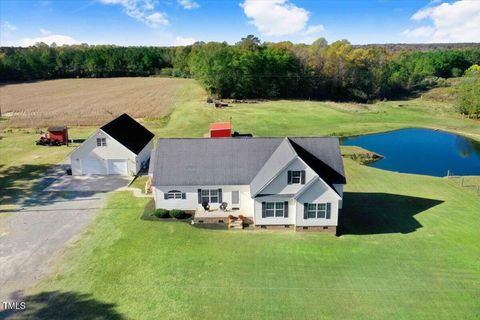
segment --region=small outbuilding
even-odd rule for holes
[[[123,113],[122,115],[96,130],[93,135],[83,142],[70,156],[72,171],[72,175],[136,175],[142,168],[148,164],[153,145],[154,134],[128,115]]]
[[[232,136],[232,126],[230,122],[220,122],[218,123],[211,123],[210,126],[210,137],[213,138],[228,138]]]
[[[49,127],[48,129],[49,139],[54,141],[58,141],[62,144],[67,144],[68,140],[68,130],[66,126],[57,126],[55,127]]]

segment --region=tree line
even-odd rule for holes
[[[81,45],[63,46],[48,45],[42,43],[26,48],[12,47],[6,47],[0,48],[0,79],[4,81],[18,81],[44,79],[99,77],[145,76],[157,73],[162,69],[172,65],[171,49],[158,47],[122,47],[102,45],[98,46]]]
[[[365,102],[407,94],[434,85],[439,78],[459,77],[473,64],[480,64],[480,47],[457,48],[451,50],[411,51],[393,52],[382,46],[352,46],[346,39],[329,44],[323,37],[309,45],[288,42],[264,43],[251,34],[234,45],[215,42],[204,43],[200,42],[184,47],[122,47],[102,45],[96,46],[82,45],[60,46],[40,44],[27,48],[0,48],[0,79],[4,81],[82,77],[104,77],[161,75],[196,78],[214,96],[221,98],[290,98],[352,100]]]
[[[459,112],[466,115],[473,116],[479,118],[480,116],[480,65],[474,65],[465,71],[465,74],[458,86],[458,92],[457,96],[458,106]]]

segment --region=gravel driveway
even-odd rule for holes
[[[96,212],[104,205],[107,192],[128,185],[128,180],[113,177],[112,189],[105,188],[106,183],[100,184],[102,188],[96,191],[94,187],[88,188],[88,179],[79,180],[82,186],[81,191],[72,191],[68,188],[61,188],[56,192],[46,191],[33,195],[24,201],[21,209],[11,212],[0,212],[0,301],[7,301],[14,292],[33,286],[41,278],[50,272],[55,261],[68,246],[84,229],[94,217]],[[50,183],[54,181],[53,185],[61,185],[65,187],[65,177],[58,177],[52,179],[52,174],[47,175]],[[91,186],[99,185],[99,179],[91,178]],[[104,178],[104,182],[108,182],[108,178]],[[72,188],[72,181],[68,185]]]

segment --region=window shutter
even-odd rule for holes
[[[330,219],[331,217],[331,203],[327,203],[326,210],[326,219]]]
[[[182,193],[182,199],[186,199],[186,193]]]
[[[301,184],[305,184],[305,170],[302,170],[301,173]]]
[[[168,193],[164,193],[164,199],[167,200],[168,198]]]
[[[222,200],[222,190],[220,187],[218,190],[218,199],[219,203],[220,203],[224,202]]]
[[[304,219],[308,219],[308,203],[304,203]]]
[[[287,176],[287,184],[292,184],[292,172],[290,171],[288,171]]]
[[[239,196],[239,191],[232,191],[232,204],[238,204],[240,203]]]
[[[202,203],[201,190],[201,189],[196,190],[198,191],[198,203],[201,204]]]
[[[287,218],[288,218],[288,201],[285,201],[284,204],[284,217]]]
[[[265,218],[266,216],[266,202],[262,202],[262,218]]]

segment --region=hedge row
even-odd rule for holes
[[[158,218],[168,218],[185,219],[187,216],[183,210],[174,209],[170,210],[159,208],[154,211],[153,215]]]

